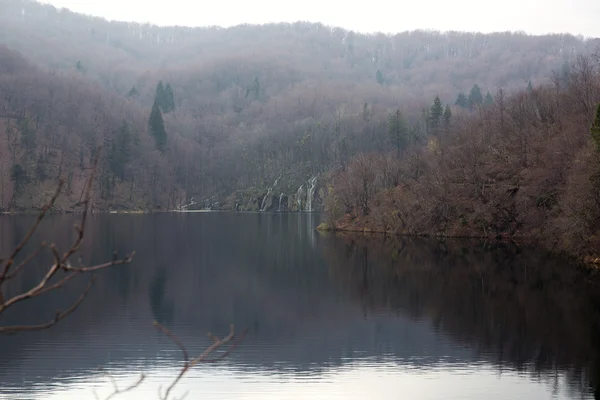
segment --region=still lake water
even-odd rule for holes
[[[599,315],[600,296],[596,285],[572,267],[539,253],[487,247],[479,243],[443,243],[346,235],[322,235],[315,231],[320,216],[291,214],[169,213],[149,215],[102,215],[91,218],[83,253],[86,261],[106,261],[115,249],[120,255],[134,249],[138,252],[132,265],[102,272],[89,297],[78,311],[49,331],[0,337],[0,399],[85,399],[104,398],[112,391],[109,375],[122,387],[134,382],[142,371],[148,377],[137,390],[115,397],[119,399],[156,399],[158,388],[170,384],[181,367],[181,355],[173,344],[151,326],[155,318],[180,336],[191,354],[199,354],[209,343],[205,333],[226,334],[230,323],[249,330],[244,342],[223,362],[197,366],[176,386],[175,397],[188,392],[188,399],[561,399],[600,399],[600,342]],[[60,294],[28,304],[1,319],[3,325],[18,322],[43,322],[75,298],[85,283],[81,280]],[[0,242],[3,254],[19,240],[32,220],[27,217],[0,217]],[[41,227],[36,240],[55,238],[51,233],[61,232],[58,244],[65,248],[76,216],[51,216]],[[39,270],[32,268],[14,283],[14,290],[31,287]]]

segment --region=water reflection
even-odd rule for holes
[[[101,261],[115,249],[121,254],[135,249],[138,255],[130,268],[116,269],[101,275],[94,290],[79,311],[50,331],[0,338],[0,398],[94,398],[91,389],[108,390],[110,384],[98,369],[109,371],[122,384],[133,381],[142,370],[150,375],[147,383],[125,398],[138,399],[154,398],[158,386],[175,377],[181,356],[170,342],[150,327],[155,318],[178,333],[194,354],[206,347],[205,331],[226,332],[230,323],[251,329],[244,344],[222,364],[195,369],[181,385],[179,392],[201,393],[204,398],[397,398],[533,398],[593,398],[598,382],[598,291],[585,275],[539,253],[525,254],[505,248],[483,251],[480,245],[441,245],[428,242],[371,239],[347,236],[322,236],[316,233],[317,215],[192,213],[119,216],[108,215],[92,218],[86,245],[86,260]],[[44,321],[76,295],[85,282],[79,282],[63,294],[24,306],[3,321]],[[65,247],[74,218],[56,215],[43,226],[38,238],[49,237],[51,232],[65,232],[58,244]],[[0,230],[2,249],[17,241],[15,233],[25,231],[27,220],[2,217]],[[40,271],[34,268],[14,284],[16,289],[28,286]]]

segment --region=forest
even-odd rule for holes
[[[406,234],[460,237],[502,238],[535,243],[556,251],[567,253],[594,263],[599,263],[597,250],[600,245],[600,88],[600,51],[588,56],[578,55],[570,67],[568,75],[555,74],[552,84],[526,89],[509,97],[500,89],[488,104],[477,105],[469,111],[443,109],[437,98],[427,112],[427,137],[419,143],[411,144],[407,127],[400,114],[391,113],[388,128],[390,141],[402,144],[397,151],[379,152],[357,155],[346,167],[333,170],[326,202],[331,229],[365,230]]]
[[[327,174],[348,167],[358,155],[393,152],[402,159],[406,146],[413,148],[427,142],[437,129],[455,130],[470,115],[487,115],[501,88],[507,102],[519,91],[545,93],[555,77],[564,86],[579,55],[592,55],[600,41],[563,34],[536,36],[507,32],[490,34],[422,31],[369,35],[312,23],[245,25],[229,28],[162,27],[90,17],[29,0],[4,0],[0,5],[0,205],[2,211],[25,211],[41,206],[53,191],[58,177],[66,180],[65,191],[54,208],[64,211],[77,209],[91,161],[100,148],[101,158],[94,199],[95,210],[153,210],[201,208],[278,211],[319,211],[327,194]],[[443,110],[438,128],[428,125],[433,99]],[[392,114],[396,114],[396,136],[390,135]]]

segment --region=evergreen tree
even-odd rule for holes
[[[437,95],[431,108],[429,119],[429,125],[432,133],[437,134],[444,111],[440,98]]]
[[[166,102],[165,103],[166,96],[165,89],[162,81],[159,81],[159,82],[156,89],[155,95],[154,102],[158,104],[162,111],[164,111]]]
[[[16,193],[21,193],[24,185],[30,181],[29,177],[25,169],[19,164],[14,164],[11,168],[11,179],[14,183]]]
[[[400,155],[401,150],[407,147],[408,143],[408,127],[406,122],[400,110],[398,109],[389,115],[388,120],[388,132],[390,139],[392,143],[396,148],[398,155]]]
[[[594,142],[597,148],[598,152],[600,152],[600,104],[598,104],[595,119],[592,125],[591,130],[591,135]]]
[[[527,93],[531,93],[533,92],[533,88],[531,80],[528,81],[527,90],[526,88]]]
[[[125,177],[125,169],[131,155],[131,148],[132,136],[128,124],[124,120],[121,126],[117,132],[111,143],[108,154],[109,167],[113,176],[123,181]]]
[[[476,105],[481,105],[483,101],[483,98],[480,87],[476,84],[474,84],[470,92],[468,99],[469,108],[471,109]]]
[[[446,105],[443,115],[443,120],[444,130],[447,132],[450,126],[451,122],[452,115],[451,110],[449,105]]]
[[[82,61],[77,61],[76,66],[77,71],[78,71],[85,74],[86,70],[87,71],[86,69],[81,62]]]
[[[174,96],[173,91],[169,83],[167,83],[167,84],[164,91],[165,92],[164,99],[163,112],[168,113],[174,111],[175,107]]]
[[[464,93],[460,92],[454,104],[464,109],[468,108],[469,106],[469,102],[467,97]]]
[[[153,105],[148,124],[150,134],[154,137],[156,144],[157,149],[163,153],[165,152],[166,148],[167,140],[167,136],[161,111],[159,105],[156,100]]]
[[[385,79],[381,70],[379,68],[376,72],[376,79],[378,83],[378,84],[383,85],[385,83]]]
[[[139,97],[139,92],[135,85],[129,91],[126,96],[129,98],[135,98]]]
[[[494,100],[492,96],[489,91],[488,91],[485,97],[484,101],[484,105],[492,105],[494,102]]]

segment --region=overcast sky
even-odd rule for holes
[[[501,1],[479,0],[358,0],[351,1],[309,0],[286,1],[282,0],[171,0],[167,1],[147,0],[42,0],[56,6],[109,19],[152,23],[160,25],[174,25],[197,26],[216,25],[225,27],[245,23],[291,22],[299,20],[317,22],[363,32],[381,31],[388,33],[417,29],[452,30],[489,32],[494,31],[518,30],[534,34],[567,32],[592,37],[600,37],[600,0],[505,0]]]

